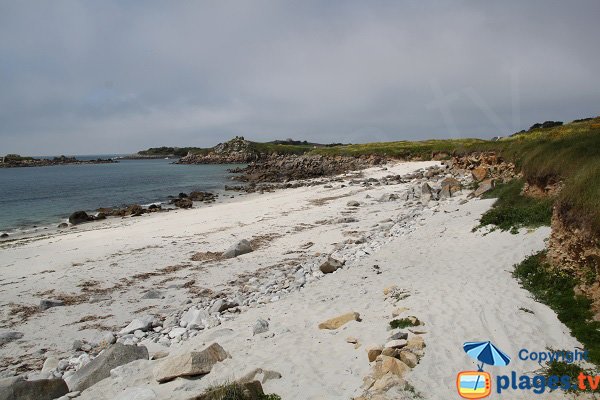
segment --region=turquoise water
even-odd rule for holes
[[[169,195],[176,196],[181,192],[189,192],[193,190],[216,191],[222,190],[230,180],[231,175],[226,170],[234,165],[180,165],[172,164],[173,160],[157,160],[122,160],[118,163],[108,164],[73,165],[0,169],[0,232],[8,232],[18,229],[49,224],[58,224],[76,210],[90,211],[102,207],[120,206],[133,203],[144,204],[167,201]],[[98,158],[98,156],[82,157],[78,159]]]

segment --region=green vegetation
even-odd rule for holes
[[[528,227],[533,228],[545,225],[550,225],[553,199],[546,198],[542,199],[538,199],[525,196],[521,194],[524,184],[524,180],[516,179],[506,183],[499,184],[492,190],[485,194],[484,197],[489,198],[497,198],[492,208],[483,214],[480,220],[480,227],[489,225],[493,225],[498,228],[504,231],[509,230],[513,233],[518,233],[518,229],[522,227]]]
[[[555,360],[553,361],[547,362],[541,371],[541,374],[547,378],[554,376],[567,376],[571,378],[571,383],[572,387],[577,387],[578,383],[578,378],[581,373],[588,376],[594,376],[599,375],[597,371],[586,369],[575,363],[568,363],[564,361],[559,361]],[[593,390],[590,387],[588,381],[585,382],[587,389],[585,392],[591,392],[600,393],[600,387]],[[581,392],[581,389],[576,389],[572,388],[569,392]]]
[[[256,393],[251,394],[247,388],[244,385],[237,382],[233,382],[213,386],[206,390],[199,398],[199,400],[253,400],[258,398],[260,400],[281,400],[281,396],[274,394],[264,394],[257,397]]]
[[[537,300],[547,305],[555,311],[558,317],[570,330],[573,336],[579,340],[589,352],[591,362],[600,365],[600,322],[592,320],[591,301],[583,296],[575,294],[576,279],[563,271],[552,269],[545,261],[545,253],[541,252],[527,258],[520,264],[516,266],[513,274],[519,281],[523,287],[531,292]]]
[[[395,319],[389,322],[391,328],[396,329],[401,329],[409,327],[416,326],[420,325],[420,322],[418,320],[414,320],[410,318],[403,318],[401,319]]]
[[[151,148],[144,150],[138,152],[139,155],[148,156],[173,156],[182,157],[186,155],[191,151],[196,153],[203,152],[207,153],[210,149],[205,149],[194,147],[181,147],[183,148],[175,147],[164,147]]]

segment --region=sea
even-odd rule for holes
[[[181,192],[202,191],[223,192],[225,184],[231,184],[232,174],[227,172],[227,168],[234,168],[240,165],[184,165],[174,164],[175,159],[138,159],[134,160],[121,160],[117,163],[105,164],[80,164],[38,167],[0,168],[0,233],[9,233],[44,226],[55,226],[61,222],[65,222],[71,213],[78,210],[93,211],[101,207],[110,207],[134,204],[146,205],[167,203],[170,196],[176,196]],[[75,157],[81,160],[114,158],[120,155],[87,155]]]

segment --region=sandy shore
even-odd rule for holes
[[[212,383],[235,379],[256,368],[278,371],[283,377],[265,382],[265,391],[277,393],[284,399],[349,399],[362,393],[361,386],[371,367],[364,350],[371,344],[385,343],[390,333],[387,328],[393,310],[401,306],[425,324],[420,328],[427,347],[419,364],[405,377],[425,399],[457,398],[455,382],[457,372],[476,368],[461,348],[464,341],[491,340],[514,359],[514,369],[523,374],[540,368],[536,363],[517,360],[518,350],[571,349],[579,345],[550,309],[534,301],[511,276],[512,266],[542,248],[550,232],[548,227],[519,233],[472,231],[482,213],[490,207],[493,200],[466,199],[467,191],[456,197],[424,204],[416,199],[405,199],[405,193],[418,182],[383,185],[360,184],[369,178],[378,179],[388,175],[401,175],[439,163],[414,161],[365,170],[361,179],[343,177],[326,185],[287,189],[199,208],[105,222],[90,229],[71,231],[41,238],[16,241],[0,248],[0,296],[2,329],[22,332],[24,337],[0,347],[1,371],[39,370],[48,356],[71,357],[74,339],[98,342],[107,331],[117,332],[137,316],[152,314],[171,320],[191,306],[209,307],[216,297],[241,299],[239,306],[221,314],[211,329],[207,327],[185,340],[159,341],[139,339],[153,353],[164,350],[173,353],[199,349],[216,340],[233,357],[216,365],[206,378],[174,381],[160,385],[152,379],[152,361],[136,361],[81,394],[82,399],[115,399],[133,386],[150,390],[160,399],[186,399]],[[256,251],[232,259],[218,260],[208,252],[219,253],[241,239],[249,239]],[[326,319],[352,311],[360,313],[363,322],[353,321],[334,331],[318,330],[317,325]],[[317,269],[329,254],[345,261],[344,268],[325,276]],[[38,311],[40,299],[58,299],[67,305]],[[259,318],[270,322],[267,334],[253,335],[252,327]],[[385,298],[382,290],[395,284],[404,294],[398,299]],[[531,393],[514,391],[509,398],[530,398]],[[358,339],[359,347],[346,342],[348,335]],[[300,267],[304,273],[300,283],[295,278]],[[359,207],[348,207],[348,201],[359,201]],[[563,398],[558,392],[544,398]],[[488,368],[489,372],[504,373],[498,368]],[[391,193],[400,198],[388,200]]]

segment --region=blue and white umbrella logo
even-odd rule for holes
[[[507,366],[510,362],[510,358],[498,348],[489,341],[482,342],[467,342],[463,344],[464,351],[471,357],[482,363],[478,365],[479,371],[482,371],[483,365],[486,364],[494,366]]]

